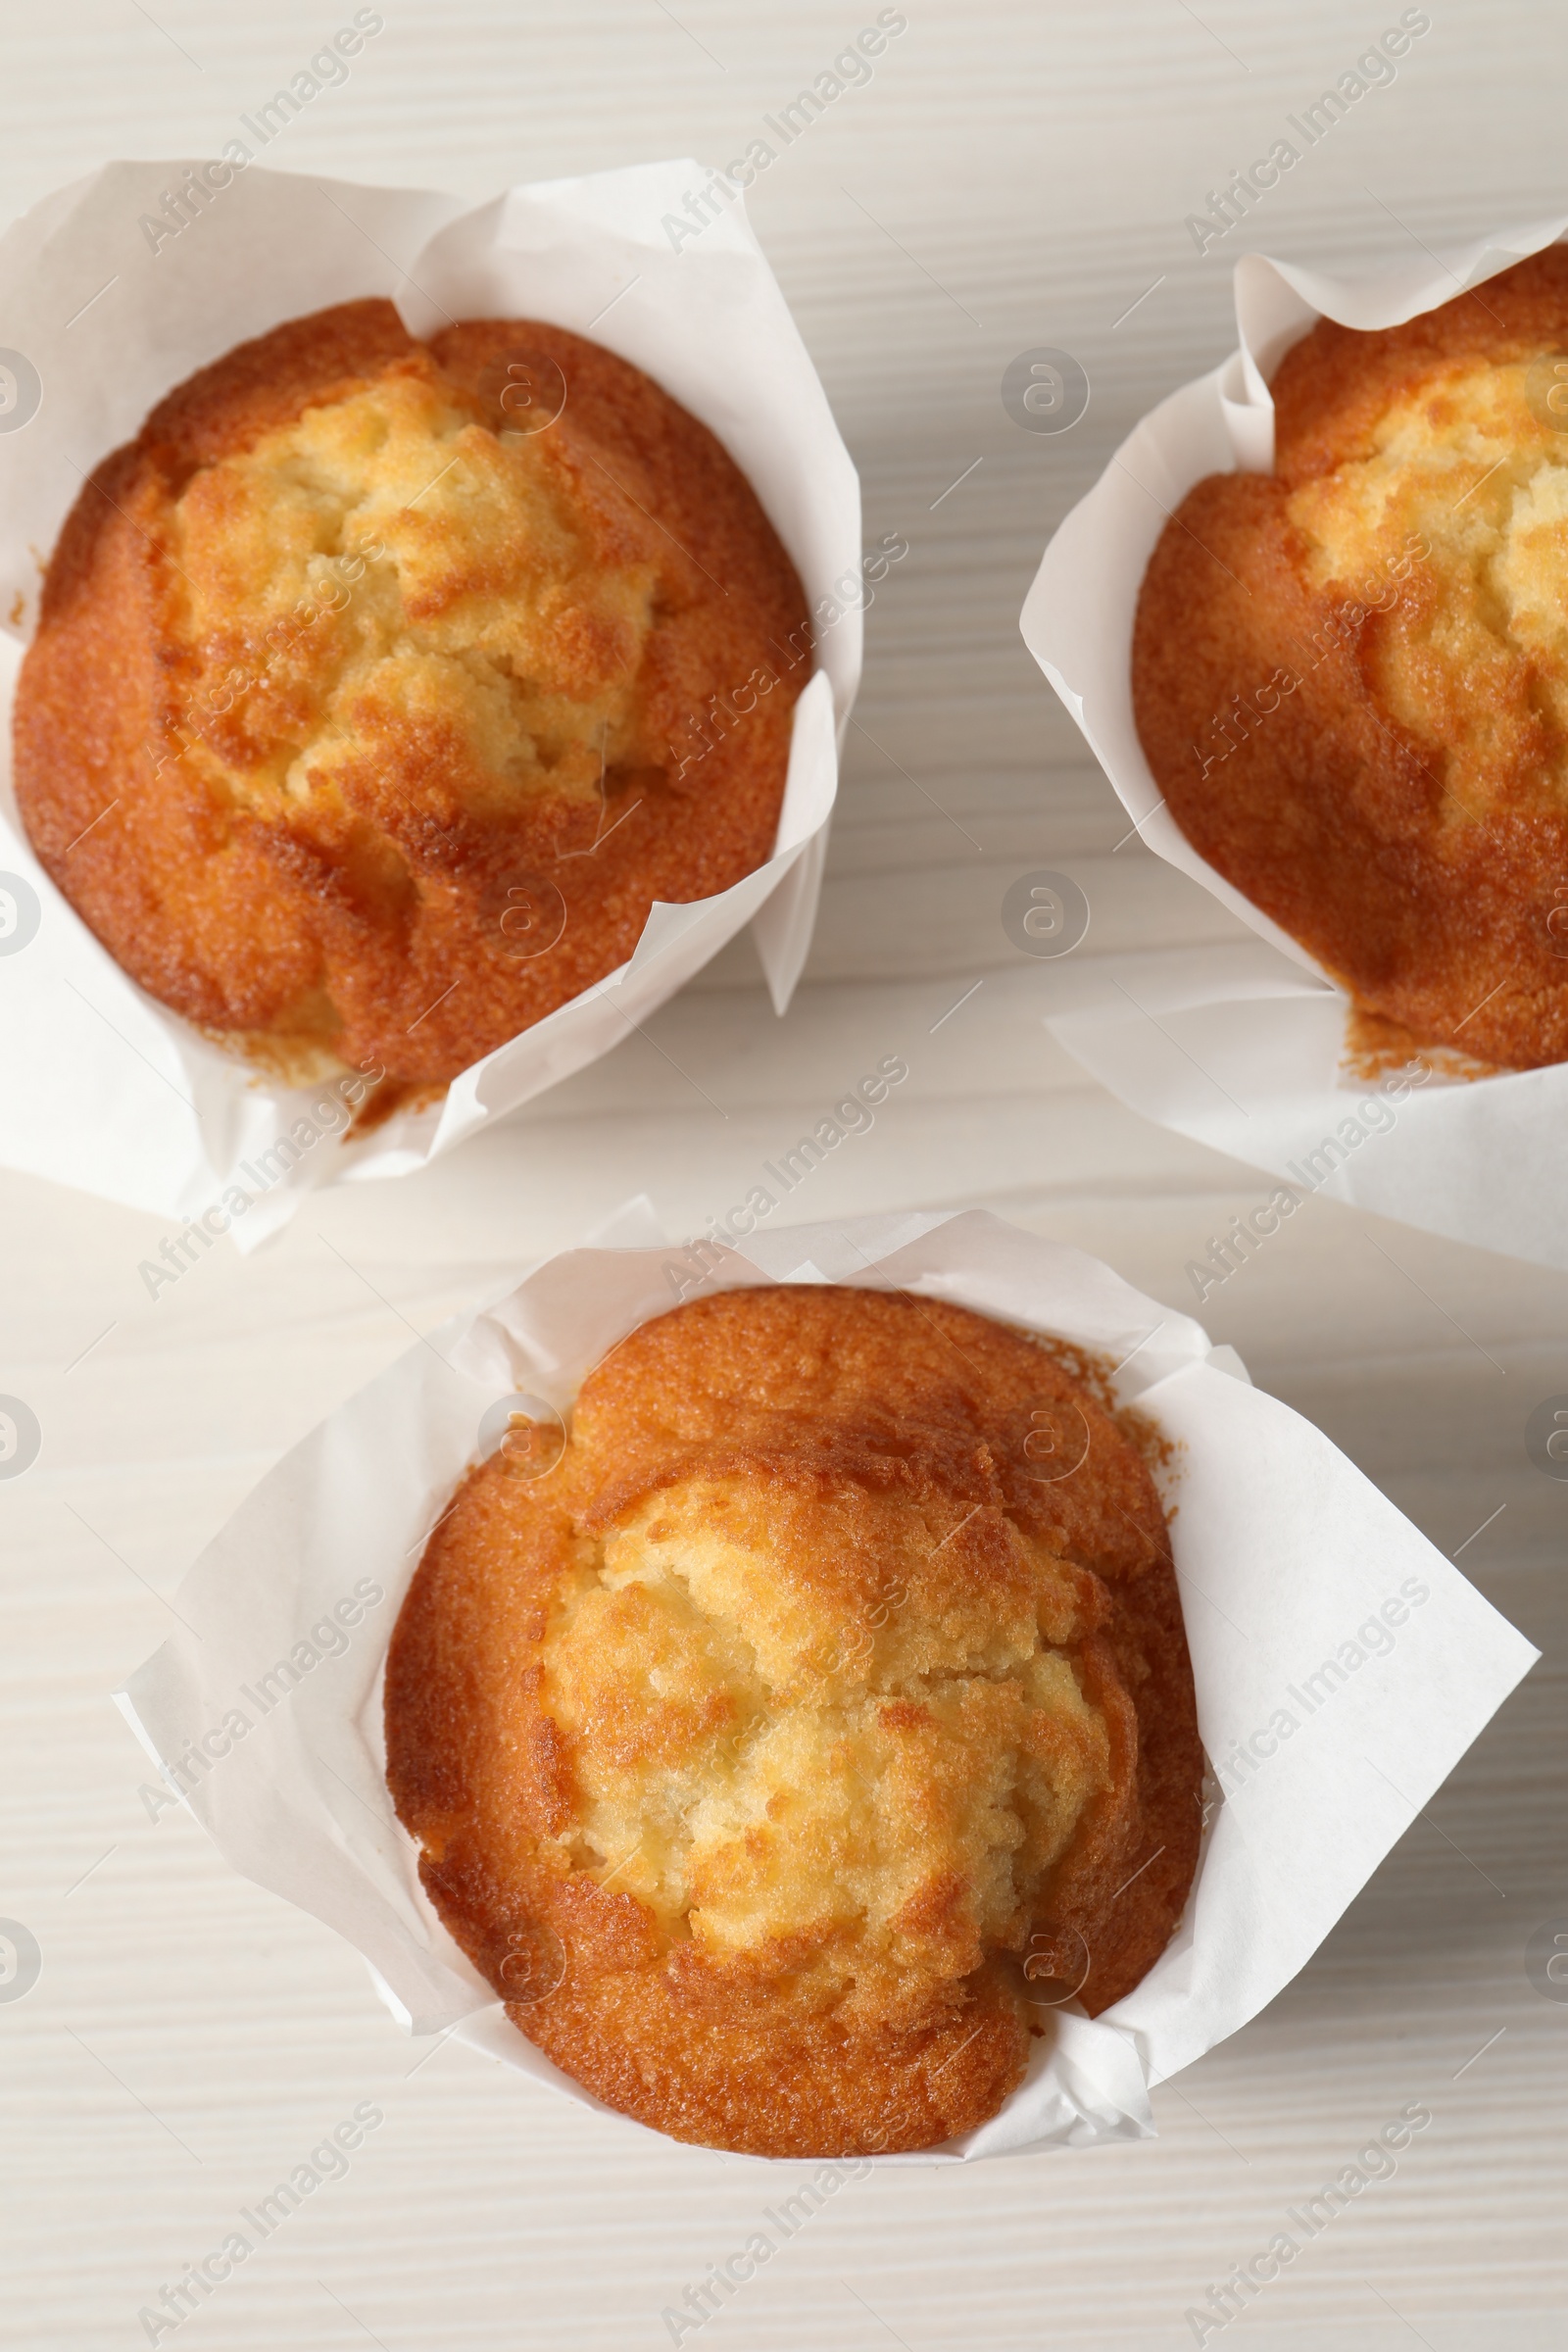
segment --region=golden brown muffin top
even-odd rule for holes
[[[464,321],[418,343],[386,302],[367,300],[290,322],[231,353],[170,395],[83,489],[50,564],[38,635],[24,662],[16,712],[18,802],[44,862],[112,954],[166,1004],[307,1076],[343,1066],[386,1071],[390,1088],[440,1084],[625,960],[655,899],[683,902],[726,888],[771,854],[787,764],[792,703],[811,664],[800,583],[752,491],[714,437],[638,369],[581,337],[530,321]]]
[[[1321,320],[1286,356],[1275,376],[1275,473],[1208,477],[1191,491],[1160,538],[1143,587],[1132,657],[1135,710],[1150,763],[1177,820],[1204,857],[1342,979],[1362,1007],[1417,1037],[1503,1065],[1528,1066],[1568,1057],[1568,250],[1555,246],[1417,319],[1370,334]]]
[[[1037,1991],[1102,2009],[1142,1977],[1179,1918],[1197,1854],[1199,1761],[1191,1682],[1163,1516],[1143,1456],[1049,1348],[963,1309],[860,1289],[746,1289],[689,1304],[633,1332],[582,1385],[565,1452],[548,1474],[503,1450],[469,1473],[422,1561],[394,1634],[386,1683],[389,1781],[433,1901],[526,2034],[604,2100],[675,2136],[766,2154],[824,2155],[928,2145],[984,2122],[1022,2075]]]

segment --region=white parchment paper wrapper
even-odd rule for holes
[[[939,2160],[1153,2135],[1148,2090],[1248,2022],[1298,1971],[1538,1653],[1314,1427],[1250,1385],[1236,1356],[1087,1256],[976,1212],[861,1219],[760,1234],[726,1256],[704,1288],[831,1280],[938,1297],[1091,1347],[1120,1365],[1117,1386],[1175,1442],[1173,1539],[1204,1743],[1229,1792],[1216,1802],[1186,1922],[1142,1984],[1099,2019],[1047,2009],[1028,2078],[989,2125],[933,2154]],[[383,1781],[381,1671],[394,1621],[424,1543],[476,1448],[479,1420],[499,1398],[529,1392],[567,1413],[584,1373],[629,1330],[672,1305],[671,1263],[690,1286],[692,1266],[669,1248],[588,1248],[549,1259],[490,1307],[453,1319],[359,1394],[279,1463],[189,1572],[174,1600],[184,1623],[116,1696],[143,1743],[235,1867],[334,1927],[366,1956],[394,2013],[416,2034],[453,2025],[496,2058],[598,2107],[520,2034],[444,1931],[418,1886],[415,1846],[396,1820]],[[316,1660],[264,1712],[256,1687],[363,1578],[381,1592],[340,1653]]]
[[[1276,952],[1246,945],[1105,960],[1100,971],[1078,958],[1073,1009],[1047,1018],[1055,1037],[1124,1102],[1158,1122],[1282,1176],[1315,1151],[1335,1170],[1310,1188],[1387,1216],[1518,1256],[1568,1268],[1568,1222],[1561,1213],[1560,1166],[1568,1136],[1568,1064],[1464,1081],[1442,1071],[1402,1102],[1395,1124],[1360,1146],[1339,1133],[1363,1087],[1343,1065],[1348,1000],[1301,948],[1200,857],[1165,808],[1138,739],[1131,703],[1130,647],[1142,575],[1167,516],[1197,480],[1212,472],[1273,467],[1273,407],[1266,383],[1285,353],[1322,315],[1362,331],[1395,324],[1434,308],[1560,237],[1568,222],[1561,217],[1515,225],[1440,255],[1423,249],[1371,276],[1344,280],[1249,253],[1234,272],[1240,350],[1208,374],[1185,386],[1146,416],[1051,541],[1021,613],[1023,638],[1073,715],[1148,846],[1207,888]],[[1325,1138],[1350,1147],[1322,1153]]]
[[[0,923],[0,1161],[183,1221],[240,1186],[254,1203],[231,1226],[244,1249],[284,1223],[309,1186],[407,1173],[612,1049],[751,920],[776,1009],[785,1009],[809,945],[837,779],[838,743],[858,684],[862,637],[858,484],[816,373],[738,201],[675,253],[661,223],[698,181],[698,166],[682,161],[515,188],[474,210],[448,196],[316,180],[248,167],[186,227],[154,252],[139,223],[178,182],[183,164],[119,163],[48,199],[0,238],[0,341],[33,368],[42,387],[38,410],[14,429],[0,412],[0,686],[5,753],[0,789],[0,871],[22,876],[42,904],[37,935],[9,955]],[[368,295],[389,297],[416,336],[457,316],[538,318],[587,335],[642,368],[714,431],[752,482],[796,565],[818,623],[817,671],[797,704],[787,788],[772,860],[718,897],[654,907],[630,962],[461,1074],[441,1102],[345,1145],[341,1102],[312,1118],[324,1090],[286,1092],[266,1084],[141,990],[108,956],[42,871],[18,822],[10,780],[10,708],[22,647],[36,621],[40,570],[86,472],[136,432],[152,404],[190,372],[285,318]],[[298,1153],[262,1157],[303,1118],[320,1137]]]

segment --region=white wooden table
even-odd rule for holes
[[[611,2129],[456,2045],[409,2047],[329,1933],[230,1874],[187,1816],[144,1810],[145,1765],[105,1693],[160,1638],[181,1569],[276,1455],[426,1327],[644,1187],[678,1234],[740,1195],[747,1172],[884,1053],[905,1054],[912,1074],[871,1131],[816,1172],[796,1212],[979,1202],[1102,1254],[1153,1295],[1190,1305],[1181,1268],[1259,1179],[1121,1110],[1054,1049],[1038,1020],[1067,971],[1015,954],[998,915],[1006,883],[1031,864],[1066,867],[1092,900],[1094,949],[1150,948],[1232,936],[1230,918],[1144,853],[1017,638],[1016,612],[1045,537],[1141,410],[1227,349],[1231,236],[1200,256],[1182,222],[1400,11],[1181,0],[907,0],[908,30],[758,181],[752,209],[864,474],[867,541],[901,530],[912,550],[879,593],[816,947],[794,1012],[775,1022],[745,940],[622,1051],[417,1180],[321,1196],[252,1263],[219,1252],[155,1303],[135,1276],[157,1223],[31,1180],[0,1176],[4,1390],[28,1398],[46,1432],[38,1465],[0,1490],[5,1587],[0,1908],[38,1939],[42,1976],[0,2013],[6,2342],[94,2352],[146,2342],[136,2315],[362,2101],[385,2115],[359,2152],[165,2343],[423,2352],[632,2352],[670,2341],[660,2311],[754,2230],[777,2175]],[[1264,1384],[1318,1421],[1547,1653],[1298,1982],[1251,2027],[1155,2096],[1157,2143],[851,2181],[701,2333],[719,2352],[958,2352],[1193,2343],[1184,2313],[1407,2101],[1429,2105],[1432,2127],[1235,2325],[1274,2348],[1532,2352],[1563,2341],[1561,2110],[1568,2013],[1526,1978],[1530,1933],[1568,1907],[1563,1865],[1561,1658],[1568,1491],[1529,1465],[1521,1433],[1532,1405],[1568,1385],[1568,1280],[1309,1200],[1278,1247],[1209,1299],[1209,1320]],[[384,27],[268,152],[270,164],[486,194],[509,182],[687,152],[721,164],[830,62],[875,8],[717,0],[384,0]],[[1281,254],[1342,261],[1561,202],[1568,65],[1554,12],[1517,0],[1434,0],[1429,32],[1268,198],[1254,240]],[[50,12],[11,1],[0,31],[0,208],[6,217],[112,154],[209,156],[354,13],[314,0],[80,0]],[[1094,385],[1089,415],[1059,439],[1019,431],[998,397],[1006,361],[1041,344],[1077,354]]]

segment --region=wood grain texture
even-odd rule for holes
[[[28,1399],[46,1431],[40,1462],[0,1494],[8,1638],[0,1648],[0,1910],[37,1935],[44,1972],[27,1998],[0,2006],[5,2302],[13,2341],[52,2352],[144,2343],[136,2313],[364,2099],[385,2125],[166,2345],[401,2352],[635,2352],[670,2342],[660,2311],[756,2230],[780,2175],[621,2132],[455,2046],[404,2044],[344,1946],[226,1869],[191,1821],[138,1800],[148,1768],[104,1694],[161,1637],[181,1569],[278,1452],[433,1323],[646,1188],[673,1232],[692,1232],[881,1054],[904,1053],[912,1074],[879,1118],[814,1174],[796,1213],[980,1202],[1104,1256],[1152,1295],[1184,1304],[1183,1263],[1264,1180],[1124,1110],[1086,1080],[1039,1025],[1083,977],[1015,956],[999,921],[1006,884],[1035,863],[1068,868],[1094,906],[1087,953],[1163,951],[1242,936],[1215,902],[1146,855],[1018,640],[1015,615],[1045,538],[1142,410],[1229,348],[1232,235],[1200,258],[1181,222],[1400,13],[1169,1],[911,0],[908,32],[759,182],[752,210],[863,470],[867,543],[900,530],[911,549],[879,592],[815,951],[794,1012],[772,1019],[749,942],[738,941],[632,1043],[419,1178],[321,1197],[258,1259],[213,1254],[153,1303],[135,1271],[162,1232],[151,1220],[24,1178],[0,1177],[0,1388]],[[1033,2352],[1191,2344],[1183,2313],[1406,2101],[1426,2100],[1434,2124],[1237,2324],[1278,2352],[1543,2352],[1562,2339],[1563,2037],[1568,2016],[1526,1981],[1523,1946],[1564,1894],[1561,1678],[1568,1491],[1531,1468],[1521,1437],[1531,1407],[1568,1386],[1568,1280],[1314,1201],[1206,1310],[1266,1386],[1320,1423],[1548,1654],[1291,1987],[1253,2025],[1155,2095],[1156,2143],[849,2182],[700,2333],[717,2352]],[[680,153],[724,161],[876,11],[657,0],[387,0],[385,29],[268,152],[279,168],[489,193],[504,183]],[[1253,241],[1288,258],[1369,259],[1558,204],[1568,64],[1527,0],[1441,0],[1392,86],[1373,90],[1270,197]],[[0,26],[0,210],[6,217],[112,154],[208,155],[349,17],[290,0],[221,15],[191,0],[86,0]],[[1094,386],[1088,416],[1060,439],[1020,433],[997,394],[1006,361],[1041,344],[1074,351]],[[26,1018],[25,956],[0,960],[0,1018]]]

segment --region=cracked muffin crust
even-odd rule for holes
[[[348,1066],[384,1072],[389,1089],[439,1086],[626,960],[654,901],[685,902],[724,890],[771,855],[784,789],[794,700],[811,662],[800,581],[753,492],[715,437],[633,366],[576,335],[533,322],[466,320],[416,343],[387,301],[360,301],[290,322],[234,351],[173,391],[82,489],[55,550],[15,707],[16,787],[24,822],[48,870],[117,961],[169,1007],[303,1081]],[[741,724],[705,724],[714,697],[751,701]]]
[[[425,1552],[393,1635],[385,1690],[389,1785],[436,1909],[527,2036],[602,2100],[675,2137],[766,2155],[820,2156],[926,2147],[983,2124],[1022,2078],[1031,2035],[1073,1991],[1096,2014],[1136,1985],[1174,1931],[1197,1864],[1200,1767],[1193,1689],[1164,1516],[1143,1452],[1050,1347],[963,1308],[869,1290],[784,1286],[695,1300],[632,1332],[585,1380],[556,1467],[503,1449],[469,1472]]]
[[[1275,371],[1275,471],[1208,476],[1190,491],[1161,534],[1141,589],[1131,673],[1137,724],[1151,767],[1177,822],[1204,858],[1318,958],[1375,1019],[1494,1065],[1524,1068],[1568,1058],[1568,249],[1555,245],[1402,326],[1362,333],[1321,318]]]

